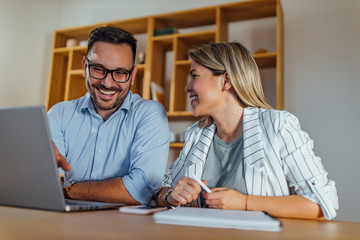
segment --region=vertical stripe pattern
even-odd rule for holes
[[[323,210],[324,216],[328,219],[335,218],[338,207],[338,198],[334,181],[328,179],[320,158],[316,156],[313,151],[313,142],[306,132],[302,131],[298,119],[287,111],[269,110],[258,108],[244,108],[243,125],[244,159],[245,182],[248,193],[253,195],[272,196],[284,196],[292,194],[298,194],[319,204]],[[215,133],[215,123],[209,127],[204,129],[199,128],[196,123],[189,127],[185,135],[185,144],[178,158],[165,175],[164,180],[164,184],[168,186],[175,186],[180,179],[192,172],[199,178],[201,177],[208,151]],[[193,206],[200,201],[195,201],[192,205]]]

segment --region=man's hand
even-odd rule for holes
[[[67,161],[65,157],[61,155],[58,149],[54,143],[55,142],[52,142],[54,151],[55,153],[56,160],[58,165],[58,167],[60,167],[65,171],[69,171],[71,168],[71,166]]]

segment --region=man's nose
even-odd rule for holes
[[[110,72],[108,72],[104,79],[101,81],[102,85],[103,85],[107,88],[109,88],[113,86],[114,82],[113,78],[112,77],[112,73]]]

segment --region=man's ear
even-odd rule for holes
[[[83,75],[86,79],[86,71],[87,65],[86,56],[84,56],[82,60],[82,67],[83,71]]]
[[[131,77],[130,82],[131,80],[131,85],[133,85],[135,81],[135,77],[137,72],[137,65],[134,65],[134,67]]]
[[[227,73],[225,72],[223,82],[223,84],[222,88],[223,86],[223,91],[228,91],[232,88],[232,84]]]

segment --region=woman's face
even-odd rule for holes
[[[219,110],[221,101],[222,91],[222,86],[224,75],[214,76],[210,70],[192,60],[190,71],[190,79],[188,83],[185,87],[185,90],[189,95],[191,102],[193,116],[197,116],[208,115],[212,116]]]

